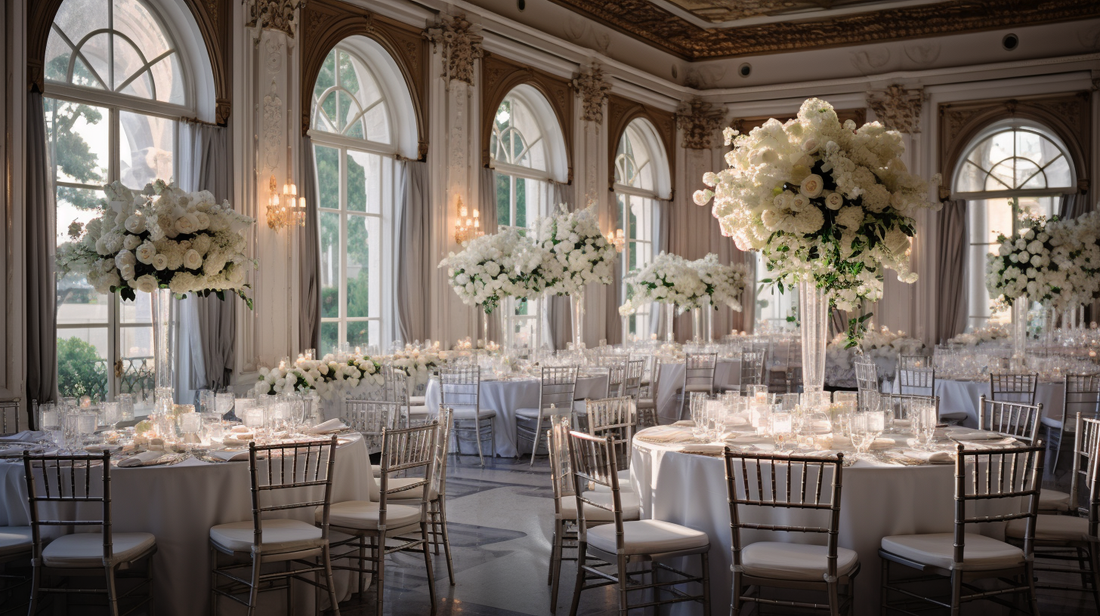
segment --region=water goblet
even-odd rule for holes
[[[214,412],[217,410],[216,403],[216,395],[214,391],[206,389],[198,391],[198,398],[197,396],[198,405],[197,412]]]
[[[120,421],[120,407],[118,402],[103,402],[100,406],[102,425],[114,428],[113,427]]]
[[[134,418],[134,399],[133,394],[127,393],[116,395],[116,400],[118,404],[119,412],[119,422],[125,422],[132,421]]]
[[[223,419],[233,409],[235,400],[233,393],[217,393],[215,399],[215,408],[208,410],[215,411],[217,415]]]
[[[915,400],[911,409],[910,416],[912,427],[917,449],[930,450],[935,439],[935,433],[938,423],[937,411],[934,403],[924,400]]]
[[[871,412],[855,412],[849,418],[849,435],[852,443],[858,456],[866,453],[877,436],[872,428]]]
[[[693,423],[692,431],[693,437],[697,440],[705,440],[708,434],[708,412],[707,397],[705,393],[690,393],[690,412]]]

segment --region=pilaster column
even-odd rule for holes
[[[580,104],[574,106],[574,193],[574,209],[595,207],[601,228],[605,234],[623,226],[616,218],[617,203],[609,191],[601,189],[612,171],[607,168],[608,159],[605,114],[610,85],[605,79],[601,65],[594,62],[572,78],[574,94]],[[613,327],[617,332],[620,321],[610,319],[609,300],[614,297],[614,290],[607,285],[589,285],[585,298],[586,312],[585,342],[588,347],[598,345],[599,340],[611,338],[609,332]]]

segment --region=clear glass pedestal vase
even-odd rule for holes
[[[572,338],[573,348],[579,350],[584,348],[585,296],[585,291],[582,289],[576,293],[570,295],[571,313]]]
[[[700,343],[703,341],[704,319],[704,315],[705,311],[709,310],[709,307],[698,306],[691,310],[692,322],[692,342],[696,343]]]
[[[508,318],[516,314],[516,301],[514,297],[509,296],[504,298],[501,304],[501,311],[502,339],[501,343],[504,353],[510,355],[514,352],[516,335],[514,329],[514,325]]]
[[[801,319],[801,326],[803,389],[805,393],[820,395],[824,390],[824,381],[826,357],[826,347],[828,339],[828,315],[829,301],[824,290],[817,287],[814,280],[799,282],[799,311]]]
[[[662,307],[664,313],[665,335],[665,341],[668,343],[672,343],[675,341],[673,324],[676,316],[676,305],[672,303],[665,303]]]
[[[154,386],[155,404],[158,409],[166,407],[169,411],[174,403],[174,390],[175,384],[174,371],[175,363],[174,358],[175,340],[173,324],[175,320],[175,303],[170,289],[159,288],[151,293],[154,372],[155,377]]]
[[[1027,336],[1029,300],[1027,296],[1020,296],[1013,301],[1012,312],[1012,345],[1013,351],[1011,359],[1011,370],[1016,371],[1026,369]]]
[[[706,344],[713,344],[713,320],[715,309],[711,304],[705,304],[703,311],[703,342]]]

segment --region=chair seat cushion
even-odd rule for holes
[[[399,500],[406,501],[420,501],[422,493],[422,488],[418,488],[409,490],[402,492],[392,493],[387,497],[391,501]],[[423,480],[421,478],[411,477],[391,477],[388,481],[388,489],[392,490],[414,484]],[[434,500],[438,498],[438,491],[434,488],[429,487],[429,500]]]
[[[756,542],[742,549],[741,555],[745,573],[754,576],[774,579],[808,581],[822,581],[828,570],[828,550],[826,546],[791,543],[768,542]],[[849,574],[858,563],[858,554],[851,549],[837,548],[837,573],[841,576]]]
[[[1088,535],[1088,520],[1085,518],[1067,515],[1038,515],[1036,519],[1036,526],[1035,537],[1036,541],[1065,542],[1078,542],[1087,541]],[[1006,526],[1005,533],[1007,537],[1022,539],[1026,532],[1026,520],[1022,519],[1011,520]]]
[[[453,413],[453,419],[460,421],[472,420],[475,419],[475,411],[471,408],[456,408]],[[496,417],[497,414],[495,410],[489,409],[481,409],[476,412],[476,419],[488,419]]]
[[[636,408],[641,409],[645,409],[656,408],[656,404],[654,398],[639,398],[636,404]]]
[[[32,529],[28,526],[26,527],[0,527],[0,557],[4,557],[23,552],[28,552],[32,549],[33,543]]]
[[[638,520],[640,516],[640,500],[637,494],[630,492],[620,492],[620,503],[622,507],[624,520]],[[590,522],[614,522],[614,517],[611,511],[592,506],[586,504],[585,509],[586,520]],[[562,499],[561,506],[561,515],[564,520],[577,520],[577,502],[575,497],[571,495]],[[590,491],[585,494],[588,499],[610,507],[612,503],[611,493]]]
[[[968,416],[965,411],[945,411],[941,409],[938,416],[942,419],[961,420],[965,420]]]
[[[419,405],[411,405],[408,410],[409,417],[428,417],[430,413],[426,405],[421,404]]]
[[[103,566],[103,537],[101,533],[74,533],[52,540],[42,551],[43,562],[46,566],[57,567],[92,568]],[[135,532],[131,533],[112,533],[111,537],[114,556],[123,561],[131,561],[155,546],[155,536],[148,533]]]
[[[885,551],[916,562],[945,569],[953,569],[952,561],[954,537],[953,533],[935,533],[928,534],[888,536],[881,539],[881,548]],[[964,565],[967,570],[989,570],[1013,567],[1024,562],[1024,555],[1022,550],[1001,541],[981,535],[967,533],[965,536]]]
[[[262,546],[264,554],[270,554],[300,551],[318,547],[323,543],[321,529],[304,521],[288,519],[266,519],[261,521],[262,535]],[[210,540],[223,549],[234,552],[252,552],[254,536],[252,520],[214,526],[210,530]]]
[[[1070,496],[1068,493],[1055,490],[1042,489],[1040,493],[1038,508],[1039,512],[1067,512],[1071,510],[1070,501]]]
[[[330,526],[348,529],[365,530],[377,530],[379,523],[379,503],[364,501],[347,501],[332,504],[330,508]],[[387,503],[386,527],[391,530],[419,524],[421,520],[421,510],[419,506],[415,506]],[[323,509],[319,507],[316,511],[316,519],[320,521]]]
[[[709,538],[706,533],[666,521],[649,519],[647,520],[628,521],[623,523],[624,539],[624,551],[626,555],[652,555],[678,552],[701,551],[709,549]],[[616,524],[607,524],[587,530],[588,544],[593,547],[612,554],[617,553],[616,538]]]
[[[412,406],[422,406],[426,405],[426,396],[409,396],[409,404]]]
[[[537,420],[539,416],[539,409],[535,408],[520,408],[515,411],[515,417],[532,420]]]

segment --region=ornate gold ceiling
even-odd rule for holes
[[[651,45],[688,60],[696,60],[766,54],[936,36],[1100,17],[1100,2],[1093,0],[951,0],[917,5],[873,7],[883,3],[869,0],[665,0],[552,0],[558,4],[637,38]],[[705,27],[698,22],[723,23],[719,26]],[[762,17],[770,23],[758,23]],[[669,3],[679,10],[670,10]]]

